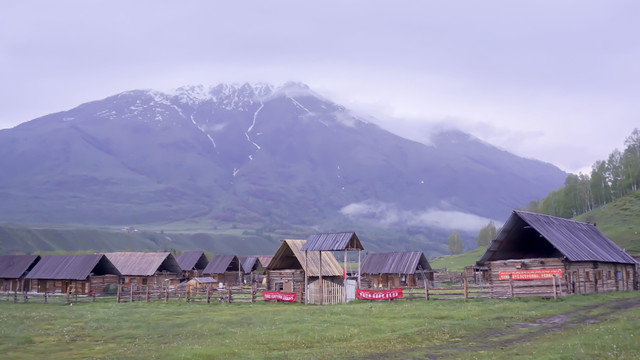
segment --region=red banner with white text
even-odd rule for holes
[[[563,268],[556,268],[554,269],[544,269],[528,270],[506,271],[499,271],[499,280],[509,280],[509,276],[511,275],[512,280],[528,280],[547,279],[551,279],[555,276],[562,277],[563,275]]]
[[[262,291],[262,295],[265,301],[266,300],[273,300],[289,302],[293,302],[297,301],[297,294],[295,293],[287,293],[275,291]]]
[[[387,300],[397,298],[403,298],[403,291],[401,287],[396,289],[384,290],[370,290],[356,289],[356,295],[358,299],[373,300]]]

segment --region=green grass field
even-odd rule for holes
[[[349,358],[397,359],[412,358],[505,359],[519,358],[544,359],[570,358],[595,359],[606,358],[637,359],[640,352],[640,297],[638,292],[593,295],[576,295],[557,300],[547,300],[535,298],[502,300],[477,299],[473,300],[365,302],[360,301],[337,306],[306,306],[298,304],[266,303],[244,304],[164,303],[126,303],[102,302],[68,305],[0,302],[0,353],[4,359],[227,359],[320,359]],[[565,321],[543,321],[557,314]]]

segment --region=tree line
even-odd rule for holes
[[[563,187],[548,194],[544,199],[531,202],[524,210],[565,218],[571,218],[607,204],[634,191],[638,190],[638,185],[640,181],[640,131],[636,128],[626,139],[624,152],[617,149],[612,151],[607,160],[599,160],[592,165],[591,174],[568,174]]]

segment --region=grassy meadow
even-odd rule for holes
[[[633,359],[640,355],[640,295],[636,292],[588,295],[575,295],[556,300],[547,300],[536,298],[501,300],[476,299],[472,300],[364,302],[360,301],[334,306],[309,306],[279,303],[230,304],[178,303],[130,303],[100,302],[69,305],[0,302],[0,353],[4,359],[204,359],[306,359],[363,358],[383,359],[425,358],[503,359],[524,358],[546,359],[569,358],[597,359],[602,358]],[[552,320],[557,317],[564,321]]]

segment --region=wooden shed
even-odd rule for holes
[[[265,273],[265,264],[261,263],[260,256],[254,255],[247,256],[239,256],[238,258],[242,266],[243,272],[243,277],[245,282],[250,283],[258,283],[262,282],[263,277]]]
[[[300,301],[306,298],[310,304],[320,304],[322,300],[319,283],[320,275],[320,251],[308,251],[306,260],[305,253],[302,249],[307,240],[300,240],[284,239],[266,268],[267,286],[268,290],[288,292],[300,294]],[[331,252],[323,254],[322,262],[322,275],[327,295],[331,295],[342,286],[342,278],[343,270]],[[309,297],[305,292],[305,273],[309,278]]]
[[[491,298],[501,298],[515,296],[538,296],[549,297],[569,294],[632,290],[636,279],[636,261],[597,229],[595,225],[551,216],[515,210],[477,264],[487,270],[486,279],[490,286]]]
[[[241,285],[243,282],[243,270],[238,257],[234,255],[214,255],[202,273],[203,275],[212,277],[219,283],[226,285]]]
[[[175,258],[170,252],[113,252],[105,254],[122,275],[119,283],[127,285],[146,285],[160,287],[167,285],[174,285],[180,282],[182,271]]]
[[[204,288],[206,289],[207,287],[211,289],[217,287],[218,281],[211,277],[195,277],[186,282],[186,287],[191,291],[195,290],[196,289]]]
[[[207,267],[209,261],[203,251],[187,251],[189,252],[184,252],[180,255],[175,257],[178,264],[182,270],[182,276],[188,279],[194,278],[202,275],[202,271]]]
[[[433,271],[428,261],[423,252],[414,252],[371,253],[366,256],[361,266],[362,277],[369,280],[370,286],[377,288],[420,287],[424,287],[424,279],[433,281]]]
[[[59,293],[88,294],[97,287],[103,289],[108,283],[117,283],[120,273],[107,257],[102,254],[86,255],[46,256],[41,259],[25,277],[25,281],[30,281],[29,287],[31,291],[43,293]]]
[[[39,255],[8,255],[6,256],[0,256],[0,291],[15,291],[20,292],[25,291],[29,291],[28,282],[26,282],[26,288],[25,285],[24,278],[33,268],[41,258]]]

